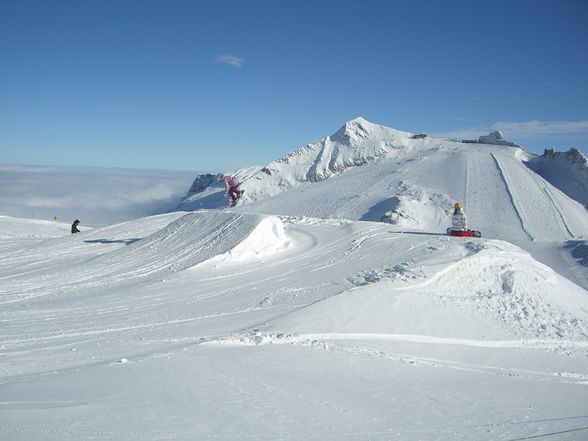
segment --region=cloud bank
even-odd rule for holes
[[[194,172],[111,169],[99,168],[37,167],[0,165],[0,215],[5,215],[28,218],[51,219],[55,217],[59,220],[69,222],[77,217],[81,220],[83,225],[95,225],[113,223],[175,209],[193,181]]]

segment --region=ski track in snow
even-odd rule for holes
[[[504,156],[499,160],[496,153],[491,153],[507,186],[513,204],[519,216],[524,230],[533,241],[539,236],[546,236],[542,231],[532,231],[537,229],[535,219],[542,219],[543,229],[552,232],[563,231],[567,236],[562,237],[563,240],[573,239],[575,236],[569,223],[566,219],[561,208],[556,203],[552,192],[548,187],[546,181],[538,175],[529,172],[523,164],[512,156]],[[504,167],[508,167],[508,173],[504,172]],[[521,205],[525,205],[525,210],[520,209]]]
[[[507,192],[511,203],[518,218],[522,229],[531,241],[535,240],[535,237],[530,233],[528,228],[518,207],[512,192],[511,189],[511,185],[505,176],[504,171],[499,162],[495,154],[492,153],[491,155],[495,162],[496,166],[500,173],[501,178],[504,183]]]
[[[459,362],[443,359],[417,356],[405,353],[389,352],[385,350],[356,345],[356,342],[391,342],[414,343],[428,345],[439,345],[460,346],[491,349],[528,349],[557,350],[563,347],[583,349],[588,348],[588,341],[528,340],[521,340],[513,341],[499,340],[493,341],[435,337],[420,335],[349,334],[328,333],[324,334],[302,334],[298,335],[265,333],[255,330],[250,332],[217,338],[203,339],[195,344],[207,346],[229,347],[275,345],[297,345],[330,351],[334,350],[360,356],[376,357],[415,366],[425,366],[434,368],[473,371],[480,373],[504,376],[532,378],[544,381],[552,381],[575,384],[588,385],[588,374],[569,372],[545,372],[479,364],[470,362]]]
[[[285,275],[290,278],[296,273],[322,273],[336,267],[366,260],[368,256],[377,255],[378,251],[387,247],[386,242],[402,239],[403,235],[391,236],[385,227],[376,225],[349,234],[352,230],[325,242],[319,236],[306,232],[306,239],[299,235],[297,239],[299,244],[307,243],[302,248],[298,248],[283,260],[276,259],[268,269],[269,278],[262,276],[253,283],[249,281],[241,285],[242,289],[254,288],[263,284],[270,286]],[[340,282],[336,283],[330,288],[335,290],[332,294],[346,291],[352,287],[376,282],[380,280],[396,280],[401,283],[397,289],[405,289],[407,282],[413,289],[426,288],[444,273],[451,270],[452,266],[445,267],[442,271],[435,270],[427,276],[415,263],[414,256],[423,255],[422,248],[418,247],[406,254],[407,261],[384,265],[378,268],[367,262],[367,268],[351,278],[347,275],[341,277]],[[61,340],[72,337],[83,337],[175,325],[205,319],[216,314],[199,314],[193,317],[150,321],[142,323],[135,320],[123,326],[101,327],[79,331],[72,329],[65,332],[61,327],[53,332],[46,329],[44,336],[32,336],[28,338],[20,332],[12,334],[4,333],[4,345],[12,346],[12,342],[20,341],[22,343],[55,339]],[[306,297],[311,292],[304,288],[291,287],[287,289],[281,288],[269,295],[263,295],[254,308],[262,308],[293,302],[306,304],[328,297],[327,293]],[[198,223],[177,223],[163,229],[164,235],[157,233],[141,248],[149,248],[152,242],[159,242],[164,238],[178,234],[179,228],[197,228]],[[163,255],[158,267],[147,264],[147,269],[140,270],[132,276],[138,279],[154,275],[156,268],[169,268],[168,260]],[[123,317],[129,315],[129,307],[124,306],[125,300],[115,299],[115,303],[104,311],[108,314],[116,314]],[[35,286],[29,286],[28,290],[33,292],[23,300],[32,301],[37,297],[47,295],[44,278]],[[201,270],[197,265],[193,271],[207,274],[199,283],[209,283],[213,285],[219,281],[208,268],[211,264],[207,263]],[[83,273],[89,271],[83,280],[95,279],[95,285],[99,285],[106,273],[78,267],[77,271]],[[225,229],[233,226],[243,215],[239,215],[213,229],[216,233],[210,243],[214,243]],[[198,303],[226,295],[226,291],[212,290],[209,295],[202,291],[196,298]],[[237,271],[221,276],[225,278],[248,278],[252,270]],[[111,254],[118,254],[123,251],[123,258],[127,258],[127,245],[105,255],[107,260],[112,261]],[[44,319],[48,325],[63,319],[55,311],[52,318],[46,315]],[[274,266],[284,265],[290,268],[287,272],[275,271]],[[310,228],[329,228],[329,222],[322,222],[326,225],[317,224]],[[245,303],[235,313],[251,310]],[[71,295],[79,291],[57,291],[61,297],[67,292]],[[290,225],[295,226],[301,220],[289,219]],[[446,239],[435,239],[433,243],[443,243]],[[350,228],[354,224],[343,224],[342,228]],[[117,286],[110,281],[109,285],[112,289]],[[85,315],[81,308],[76,314]],[[38,295],[34,294],[35,289],[42,292]],[[195,258],[191,262],[197,262],[202,259]],[[17,301],[23,301],[22,297],[17,297]],[[121,274],[128,274],[127,269]],[[259,268],[254,270],[261,274]],[[64,308],[65,314],[70,311]],[[134,249],[131,254],[138,252]],[[420,279],[424,280],[415,284]],[[300,225],[304,225],[304,219]]]
[[[556,202],[551,191],[546,187],[544,187],[544,191],[550,200],[554,207],[555,207],[556,211],[560,217],[561,221],[570,237],[573,238],[575,237],[574,233],[571,231],[569,226],[561,209]]]

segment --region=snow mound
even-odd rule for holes
[[[445,195],[429,192],[419,187],[401,181],[396,190],[396,195],[380,204],[388,208],[386,212],[380,217],[379,221],[390,223],[405,228],[433,231],[438,228],[438,224],[450,224],[450,213],[448,209],[452,204],[452,200]],[[368,220],[369,212],[364,220]]]
[[[18,241],[11,248],[5,243],[6,249],[14,249],[14,256],[0,263],[0,270],[7,274],[19,275],[30,265],[29,285],[31,289],[23,291],[17,279],[6,281],[0,290],[4,302],[20,301],[38,296],[60,296],[67,291],[78,289],[82,286],[87,289],[101,289],[106,279],[110,287],[133,286],[143,280],[165,277],[170,274],[177,273],[217,257],[219,261],[231,262],[263,257],[287,247],[288,243],[280,218],[229,212],[216,211],[206,212],[202,211],[183,215],[179,213],[152,217],[76,234],[34,241],[24,251]],[[47,274],[37,273],[40,264],[48,267]],[[35,260],[35,256],[44,256],[41,262],[32,264],[26,263]]]
[[[283,250],[289,247],[290,242],[285,232],[282,220],[276,216],[270,216],[263,219],[252,229],[247,237],[230,250],[209,260],[208,262],[216,265],[241,262],[262,259]]]
[[[222,260],[244,260],[254,257],[265,256],[286,246],[288,242],[280,218],[233,212],[214,211],[208,212],[201,211],[187,214],[148,237],[103,257],[112,265],[113,259],[118,262],[117,268],[125,267],[127,262],[137,261],[131,255],[141,255],[140,267],[133,270],[137,271],[152,270],[157,267],[175,272],[189,268],[211,259],[218,258]]]
[[[588,340],[588,300],[584,290],[537,261],[532,256],[513,245],[503,241],[490,241],[485,243],[482,249],[474,255],[461,261],[446,274],[442,275],[436,283],[437,287],[448,293],[445,300],[457,303],[461,307],[472,309],[475,313],[501,325],[515,336],[527,338],[571,339]]]
[[[457,339],[480,342],[502,340],[540,339],[552,341],[556,347],[565,347],[567,341],[588,342],[588,300],[583,289],[565,279],[517,247],[502,241],[466,242],[460,247],[443,255],[450,260],[444,263],[437,257],[427,262],[420,261],[417,266],[406,263],[392,267],[385,274],[364,272],[360,281],[357,276],[352,282],[355,286],[342,294],[330,297],[272,322],[267,332],[287,334],[361,335],[400,336],[419,336],[430,338]]]

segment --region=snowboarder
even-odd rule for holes
[[[71,232],[72,234],[77,233],[81,232],[80,231],[77,226],[80,222],[77,218],[73,223],[71,227]]]
[[[452,216],[452,227],[447,229],[450,236],[463,237],[481,237],[480,231],[471,230],[467,228],[467,219],[461,203],[457,201],[454,205],[454,212]]]
[[[221,174],[218,179],[224,184],[225,188],[225,195],[230,196],[231,200],[231,207],[234,207],[237,203],[244,191],[239,189],[240,181],[234,176],[226,176]]]

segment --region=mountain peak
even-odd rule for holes
[[[345,127],[354,127],[366,125],[374,125],[368,121],[364,118],[360,116],[357,117],[349,121],[345,124]]]
[[[329,137],[330,140],[349,145],[356,144],[371,137],[383,139],[390,138],[395,138],[399,135],[403,137],[408,137],[410,134],[406,132],[399,131],[395,129],[372,123],[360,116],[359,116],[345,123],[339,130]]]

